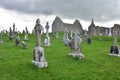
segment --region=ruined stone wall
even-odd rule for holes
[[[62,32],[67,31],[72,32],[70,31],[74,32],[78,32],[83,33],[83,30],[81,25],[79,21],[78,20],[74,20],[76,21],[72,24],[65,23],[58,17],[57,16],[53,22],[52,27],[52,32],[57,32],[64,31]]]

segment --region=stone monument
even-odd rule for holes
[[[68,32],[65,32],[63,36],[64,45],[67,46],[69,46],[69,43]]]
[[[46,60],[45,61],[45,57],[44,48],[40,46],[40,41],[42,33],[43,28],[40,24],[40,20],[38,19],[37,18],[35,28],[36,32],[35,30],[36,34],[36,46],[33,50],[33,58],[32,63],[37,66],[37,67],[42,68],[48,67],[48,64]]]
[[[59,36],[58,32],[56,32],[55,37],[58,38],[59,38]]]
[[[78,33],[74,32],[74,35],[72,39],[71,38],[69,45],[70,43],[70,47],[72,51],[73,52],[69,53],[70,56],[79,58],[80,59],[84,58],[84,56],[80,51],[80,45],[82,40],[81,39],[77,34]]]
[[[14,38],[16,34],[15,27],[15,23],[13,23],[13,36]]]
[[[72,39],[73,37],[73,31],[71,31],[70,36]]]
[[[20,46],[20,37],[18,36],[17,35],[16,40],[15,42],[16,46]]]
[[[28,33],[27,26],[25,30],[27,31],[25,31],[24,40],[29,40],[28,37]]]
[[[9,29],[9,40],[12,41],[14,37],[11,27]]]
[[[3,35],[1,30],[0,42],[1,45],[3,42]]]
[[[22,41],[22,45],[23,49],[26,49],[27,48],[26,45],[25,41]]]
[[[29,40],[28,39],[28,34],[25,33],[24,38],[25,41]]]
[[[110,48],[110,54],[108,55],[119,56],[120,58],[120,50],[118,45],[117,44],[117,34],[114,30],[113,35],[114,39],[113,44]]]
[[[86,37],[86,41],[89,45],[90,44],[92,43],[92,39],[90,37]]]
[[[50,27],[48,22],[47,22],[45,27],[46,29],[46,38],[44,40],[44,46],[51,46],[49,34],[48,32],[49,28]]]

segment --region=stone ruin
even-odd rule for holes
[[[78,32],[83,33],[82,25],[80,24],[79,20],[74,20],[76,21],[72,24],[65,23],[57,16],[53,22],[52,27],[52,33],[59,32],[65,32],[67,30],[69,32],[73,31],[74,32]]]
[[[54,35],[54,37],[55,35],[57,39],[58,37],[58,32],[65,32],[67,30],[69,32],[73,32],[71,31],[75,32],[79,32],[80,34],[84,34],[84,31],[80,22],[78,21],[80,20],[74,20],[76,21],[72,24],[65,23],[57,16],[53,22],[52,27],[52,32]],[[120,29],[118,27],[120,25],[115,24],[113,28],[109,28],[100,26],[96,26],[93,19],[92,19],[91,23],[88,28],[87,34],[89,34],[89,36],[112,36],[112,32],[115,27],[117,27],[117,29],[118,31],[119,29],[118,33],[120,36]]]
[[[38,19],[37,18],[35,27],[36,37],[36,46],[33,50],[33,58],[32,63],[38,67],[40,68],[44,68],[48,67],[48,64],[46,60],[45,61],[45,56],[44,49],[45,48],[41,47],[40,41],[42,33],[43,28],[40,23],[40,20]]]
[[[110,28],[104,27],[95,26],[93,19],[92,20],[92,21],[88,29],[88,34],[90,34],[92,36],[113,36],[115,31],[117,35],[120,36],[120,25],[118,24],[114,24],[113,27]]]

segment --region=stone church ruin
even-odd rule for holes
[[[83,29],[81,23],[80,24],[79,20],[75,20],[73,24],[64,23],[61,19],[57,16],[53,22],[52,26],[52,30],[53,34],[55,32],[62,32],[60,31],[67,32],[65,31],[72,32],[76,32],[83,33]]]

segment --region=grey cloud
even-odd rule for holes
[[[0,0],[0,6],[7,9],[11,10],[15,10],[26,14],[39,14],[52,15],[56,15],[68,18],[76,18],[84,20],[88,20],[88,21],[92,18],[93,18],[97,21],[107,21],[120,19],[120,14],[119,16],[120,11],[119,2],[120,4],[119,0]]]

